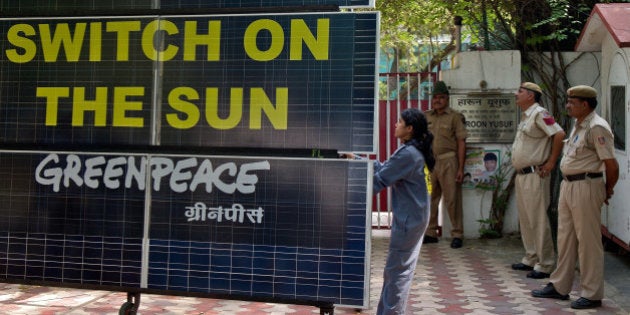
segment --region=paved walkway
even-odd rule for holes
[[[510,264],[519,260],[522,254],[521,241],[513,236],[495,240],[465,240],[464,247],[456,250],[450,248],[448,239],[435,244],[423,245],[422,255],[417,269],[407,314],[625,314],[630,314],[630,257],[606,253],[606,297],[603,301],[603,307],[593,310],[574,311],[570,307],[570,301],[531,298],[530,291],[545,285],[546,281],[525,278],[525,272],[510,270]],[[74,315],[97,314],[117,314],[120,307],[126,300],[126,293],[102,291],[42,287],[0,283],[0,314],[70,314]],[[142,294],[138,314],[154,315],[161,314],[241,314],[245,315],[294,314],[319,314],[319,309],[313,307],[278,304]],[[374,314],[382,283],[382,271],[388,244],[388,230],[374,230],[372,241],[372,271],[370,295],[371,309],[359,310],[337,307],[334,314]],[[575,300],[579,295],[575,289],[571,294],[571,300]]]

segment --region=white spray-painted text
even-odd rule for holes
[[[188,158],[175,161],[171,158],[161,157],[152,157],[147,164],[147,157],[141,157],[138,164],[135,156],[121,157],[97,156],[85,159],[83,163],[78,155],[68,154],[63,162],[59,155],[52,153],[45,157],[38,165],[35,174],[36,182],[42,185],[52,185],[53,191],[58,192],[62,184],[66,189],[72,185],[79,187],[84,185],[95,190],[102,185],[109,189],[118,189],[122,184],[126,188],[130,188],[135,184],[140,191],[145,189],[147,166],[150,170],[150,174],[154,191],[159,191],[163,181],[168,181],[169,188],[174,192],[181,193],[189,191],[194,193],[199,186],[205,186],[205,192],[210,193],[215,188],[224,193],[231,194],[237,191],[243,194],[250,194],[255,192],[258,176],[255,171],[270,170],[270,163],[266,161],[260,161],[238,165],[232,161],[214,166],[209,159]]]

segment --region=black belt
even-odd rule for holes
[[[529,166],[521,169],[517,169],[516,172],[517,174],[522,175],[536,172],[536,166]]]
[[[599,172],[600,173],[584,173],[569,175],[563,175],[564,180],[570,181],[574,181],[583,180],[587,178],[598,178],[603,177],[603,173]]]

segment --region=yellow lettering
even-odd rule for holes
[[[90,38],[89,61],[94,62],[101,61],[102,41],[102,22],[91,22],[90,25]]]
[[[303,42],[308,47],[316,60],[328,60],[329,42],[329,19],[317,19],[317,39],[313,34],[303,20],[291,20],[291,27],[290,52],[290,60],[302,60],[303,58],[302,54]]]
[[[144,96],[144,87],[114,87],[114,93],[113,118],[112,125],[115,127],[144,127],[144,120],[140,117],[129,117],[126,115],[128,111],[142,111],[143,102],[134,101],[127,101],[128,96]]]
[[[198,107],[193,103],[186,101],[189,100],[199,100],[199,95],[195,89],[188,87],[177,87],[170,92],[168,96],[168,102],[171,108],[187,116],[183,119],[176,113],[166,115],[166,119],[169,125],[178,129],[188,129],[194,127],[198,122],[200,118],[200,113]],[[184,96],[186,100],[183,99]]]
[[[117,37],[116,41],[117,45],[116,50],[116,61],[129,61],[129,46],[130,32],[135,32],[140,31],[141,27],[140,21],[115,21],[111,22],[106,22],[106,32],[115,32]]]
[[[219,117],[218,108],[218,88],[206,88],[206,119],[209,125],[220,130],[227,130],[236,127],[242,118],[243,96],[243,88],[231,88],[230,93],[230,107],[228,117],[224,119]]]
[[[7,40],[13,45],[24,50],[21,54],[17,49],[10,49],[6,50],[6,56],[11,62],[18,63],[25,63],[31,61],[35,57],[37,50],[37,46],[35,42],[26,37],[21,36],[22,33],[25,36],[31,36],[36,35],[36,31],[31,25],[25,24],[18,24],[11,26],[7,33]]]
[[[167,61],[173,59],[177,53],[179,49],[178,47],[170,44],[163,50],[158,50],[155,46],[157,32],[163,31],[170,35],[179,33],[179,31],[174,23],[166,20],[155,20],[148,23],[143,32],[142,37],[142,48],[146,57],[154,61]]]
[[[245,51],[250,58],[257,61],[268,61],[277,58],[281,53],[284,46],[284,33],[280,24],[272,20],[266,19],[260,19],[251,23],[246,30],[243,38]],[[268,49],[264,51],[258,48],[257,41],[259,34],[263,29],[270,33],[269,41],[270,43]]]
[[[252,88],[250,92],[250,129],[261,129],[262,112],[264,111],[269,120],[276,130],[287,130],[288,110],[288,88],[276,88],[276,103],[275,107],[266,94],[263,88]]]
[[[46,98],[46,102],[45,123],[46,126],[56,126],[57,122],[59,102],[59,98],[64,97],[69,97],[69,87],[37,87],[36,93],[37,97]]]
[[[84,126],[84,116],[86,111],[94,111],[94,126],[106,126],[107,110],[107,87],[96,87],[95,100],[91,101],[85,100],[85,87],[75,87],[73,91],[72,126]]]
[[[206,61],[218,61],[220,57],[221,21],[208,21],[208,34],[204,35],[197,34],[197,21],[185,21],[184,38],[185,38],[184,47],[183,60],[188,61],[196,61],[196,47],[202,45],[206,46],[207,54]]]
[[[71,35],[68,23],[61,23],[56,25],[54,35],[51,36],[50,24],[39,24],[39,28],[42,48],[45,62],[56,62],[62,45],[68,62],[77,62],[79,59],[86,29],[86,23],[77,23],[75,26],[74,34]]]
[[[90,50],[85,58],[91,62],[101,62],[103,57],[103,32],[114,33],[115,39],[110,42],[115,46],[115,61],[130,61],[131,45],[134,34],[140,32],[140,49],[149,60],[162,62],[172,60],[182,51],[182,61],[219,61],[221,57],[221,20],[208,20],[206,25],[199,25],[198,21],[184,21],[184,33],[182,37],[182,47],[169,43],[169,37],[180,33],[177,24],[168,20],[157,19],[148,22],[143,28],[142,21],[127,21],[89,22],[89,37],[86,41],[87,23],[77,23],[39,24],[37,29],[30,24],[18,24],[11,26],[6,35],[11,47],[5,50],[6,58],[15,63],[24,63],[32,61],[41,50],[45,62],[56,62],[65,55],[66,62],[76,62],[80,60],[84,44],[89,41],[85,48]],[[285,33],[281,24],[271,19],[258,19],[249,24],[243,35],[243,47],[247,56],[253,60],[263,62],[278,58],[285,50]],[[303,19],[291,20],[289,40],[287,52],[289,60],[304,60],[305,50],[309,50],[315,60],[328,60],[330,45],[330,19],[320,18],[314,31]],[[32,37],[39,36],[39,42]]]
[[[262,130],[262,120],[263,112],[275,130],[286,130],[288,126],[288,88],[275,88],[275,105],[262,88],[250,88],[250,116],[249,129],[254,130]],[[205,118],[208,126],[218,130],[225,130],[234,128],[241,122],[243,115],[244,88],[239,87],[230,88],[230,104],[228,113],[219,111],[219,89],[215,87],[206,87],[205,92]],[[166,114],[166,119],[169,125],[178,129],[188,129],[194,127],[199,122],[200,112],[199,107],[191,101],[197,101],[201,99],[200,95],[193,87],[177,87],[168,94],[168,102],[171,108],[179,113]]]

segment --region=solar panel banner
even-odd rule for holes
[[[289,149],[329,149],[366,152],[373,151],[375,85],[378,15],[373,13],[320,13],[314,14],[167,16],[25,19],[0,19],[0,49],[4,55],[0,62],[0,143],[87,145],[161,145],[206,148],[255,147]]]
[[[0,182],[0,203],[8,206],[0,207],[0,279],[56,282],[64,284],[102,285],[170,292],[174,291],[285,299],[326,301],[345,305],[366,306],[369,280],[368,238],[366,224],[368,163],[333,159],[248,158],[240,157],[96,154],[51,152],[1,152],[0,157],[0,176],[11,179]]]
[[[368,185],[371,174],[370,162],[315,158],[337,151],[374,152],[377,41],[379,17],[378,12],[290,13],[279,14],[107,15],[53,17],[56,13],[86,7],[91,10],[148,9],[145,1],[53,1],[0,1],[0,10],[8,15],[0,19],[0,177],[0,268],[0,281],[82,286],[138,292],[189,293],[287,301],[315,301],[367,308],[369,289],[369,258]],[[161,8],[206,8],[205,3],[222,7],[255,5],[247,1],[161,1]],[[51,10],[50,16],[7,17],[38,5]],[[291,6],[292,1],[268,1],[266,5]],[[356,4],[359,0],[346,0],[344,4]],[[338,2],[312,1],[320,5]]]

